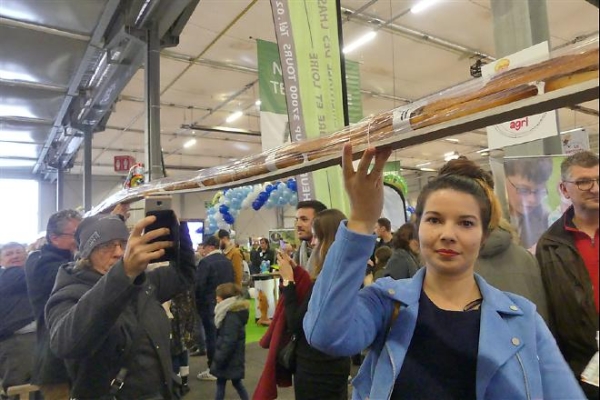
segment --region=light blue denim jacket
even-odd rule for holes
[[[383,278],[356,294],[363,280],[365,265],[375,246],[375,236],[350,232],[342,221],[334,242],[327,255],[323,269],[316,282],[303,324],[307,340],[313,346],[331,355],[346,356],[356,354],[367,347],[371,349],[353,383],[353,399],[389,400],[409,346],[416,324],[423,281],[426,272],[424,267],[412,278],[396,281],[390,278]],[[586,398],[560,352],[553,337],[531,302],[517,295],[500,291],[489,285],[480,276],[474,275],[482,295],[480,333],[476,377],[476,399],[549,399],[572,400]],[[400,312],[385,340],[393,308],[393,300],[401,302]]]

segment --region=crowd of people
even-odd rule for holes
[[[598,242],[599,200],[598,156],[585,150],[562,161],[559,191],[572,205],[551,226],[526,225],[525,210],[511,204],[510,211],[522,216],[516,230],[503,216],[492,176],[467,158],[449,161],[419,194],[413,220],[392,231],[390,220],[381,217],[383,202],[382,172],[390,153],[389,149],[367,149],[355,169],[349,144],[343,154],[343,177],[351,208],[347,215],[316,200],[298,202],[296,213],[297,250],[287,243],[275,251],[266,237],[253,239],[247,255],[225,229],[205,238],[197,249],[193,249],[186,223],[178,223],[178,243],[164,240],[170,229],[147,230],[156,217],[147,216],[127,229],[128,205],[119,205],[109,214],[84,218],[72,210],[59,211],[49,218],[44,246],[29,253],[23,244],[8,242],[0,248],[0,376],[2,389],[28,382],[39,385],[44,399],[174,400],[189,392],[189,355],[206,354],[207,366],[196,377],[216,383],[216,399],[224,399],[229,379],[240,399],[276,400],[278,386],[293,386],[295,399],[348,399],[351,363],[362,364],[352,382],[355,399],[598,399],[598,375],[588,374],[598,350]],[[263,264],[279,266],[279,299],[270,326],[259,344],[266,349],[266,361],[256,388],[245,388],[245,333],[250,313],[245,274],[259,274]],[[538,200],[544,189],[522,186],[544,180],[515,164],[506,178],[520,196]],[[153,263],[175,245],[177,257],[163,264]],[[294,356],[282,361],[283,351]]]

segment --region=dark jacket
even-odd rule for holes
[[[25,271],[23,267],[0,268],[0,341],[6,339],[14,334],[14,332],[33,322],[33,315],[27,294],[27,288],[25,275]]]
[[[50,332],[50,343],[52,351],[58,356],[65,359],[72,382],[71,397],[84,399],[95,399],[108,395],[111,380],[115,378],[135,340],[137,345],[128,366],[129,371],[123,387],[116,397],[120,400],[141,399],[149,395],[158,395],[165,399],[171,399],[172,371],[169,341],[170,323],[161,304],[176,295],[192,287],[194,274],[194,256],[186,225],[182,224],[180,242],[181,256],[179,264],[162,267],[142,273],[132,282],[125,273],[122,261],[117,262],[104,276],[90,269],[78,269],[72,264],[61,267],[57,275],[55,287],[46,307],[46,318]],[[142,330],[136,330],[139,322]]]
[[[275,254],[274,250],[269,247],[266,251],[259,249],[259,255],[260,259],[259,266],[262,261],[268,261],[270,265],[271,266],[272,266],[276,263]]]
[[[250,252],[250,263],[249,267],[252,274],[256,274],[260,273],[260,265],[262,261],[260,254],[261,249],[260,248],[252,248]]]
[[[59,249],[50,244],[46,244],[40,250],[29,255],[25,266],[29,298],[37,326],[37,337],[32,382],[38,384],[50,384],[67,383],[69,379],[64,361],[56,357],[50,350],[49,335],[44,316],[44,309],[54,286],[56,276],[60,266],[73,261],[71,251]]]
[[[318,374],[327,374],[328,378],[334,375],[343,375],[347,378],[350,368],[350,357],[337,357],[331,356],[311,346],[307,341],[303,326],[304,317],[307,312],[310,299],[312,295],[313,286],[311,286],[302,303],[298,304],[295,284],[282,287],[282,294],[284,298],[285,308],[285,313],[288,331],[297,336],[296,357],[297,369],[308,370],[318,378]]]
[[[225,257],[222,253],[214,253],[206,256],[198,263],[196,270],[196,286],[195,291],[196,305],[199,308],[205,305],[214,305],[216,298],[215,290],[217,286],[223,283],[227,283],[234,282],[233,266],[230,260]]]
[[[599,326],[598,319],[598,314],[595,307],[593,286],[583,259],[577,251],[572,234],[565,230],[565,220],[571,221],[573,213],[572,207],[565,212],[561,218],[554,222],[539,240],[536,249],[536,257],[541,267],[542,277],[547,295],[550,319],[550,327],[554,334],[560,349],[563,355],[578,379],[583,370],[597,350],[595,336]]]
[[[536,305],[538,313],[548,322],[548,308],[540,268],[534,256],[523,247],[513,243],[511,233],[501,228],[497,228],[491,232],[485,242],[475,266],[475,271],[479,274],[490,284],[498,289],[520,295],[531,301]]]
[[[231,380],[238,379],[243,379],[245,374],[245,343],[246,337],[245,330],[249,317],[249,302],[245,300],[239,300],[234,303],[225,316],[220,327],[218,328],[215,354],[210,367],[210,373],[219,378]]]
[[[395,279],[403,279],[412,277],[420,267],[416,259],[410,252],[400,248],[398,248],[393,250],[392,255],[384,268],[376,273],[374,277],[376,279],[389,276]]]

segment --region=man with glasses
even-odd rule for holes
[[[548,221],[549,211],[544,201],[548,193],[547,182],[552,174],[553,165],[551,157],[542,157],[538,158],[522,158],[506,159],[504,164],[506,177],[506,186],[511,224],[516,227],[519,234],[521,245],[528,249],[534,246],[541,235],[548,227]]]
[[[560,189],[563,195],[572,202],[572,206],[541,236],[536,249],[536,256],[539,262],[547,295],[550,314],[550,325],[563,355],[581,384],[589,399],[598,399],[599,393],[598,388],[581,381],[582,373],[598,349],[596,339],[598,328],[599,290],[598,286],[599,272],[598,234],[599,220],[599,157],[592,152],[583,151],[567,157],[561,164],[561,178]]]
[[[0,247],[0,380],[0,398],[6,398],[3,393],[8,387],[28,383],[31,378],[32,364],[31,360],[35,341],[35,324],[28,298],[25,274],[23,267],[26,259],[26,251],[23,244],[12,242]]]
[[[46,400],[63,400],[69,397],[68,375],[63,361],[54,356],[49,347],[49,337],[44,316],[44,309],[54,285],[55,279],[60,266],[72,261],[77,246],[75,238],[75,232],[81,220],[80,214],[74,210],[62,210],[50,216],[47,224],[46,233],[47,243],[38,251],[31,253],[27,259],[26,268],[27,281],[29,298],[37,325],[37,342],[35,352],[33,383],[40,385]]]

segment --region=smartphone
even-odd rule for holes
[[[286,243],[284,240],[280,240],[279,243],[279,248],[283,251],[284,251]]]
[[[171,198],[167,196],[154,196],[145,199],[144,207],[145,215],[148,216],[152,215],[156,217],[155,222],[146,227],[145,231],[148,232],[156,229],[167,228],[170,230],[170,234],[161,236],[151,242],[160,241],[169,241],[173,242],[173,246],[169,248],[165,249],[165,254],[158,259],[151,261],[154,263],[169,261],[176,261],[179,253],[179,222],[174,212],[171,208]]]

